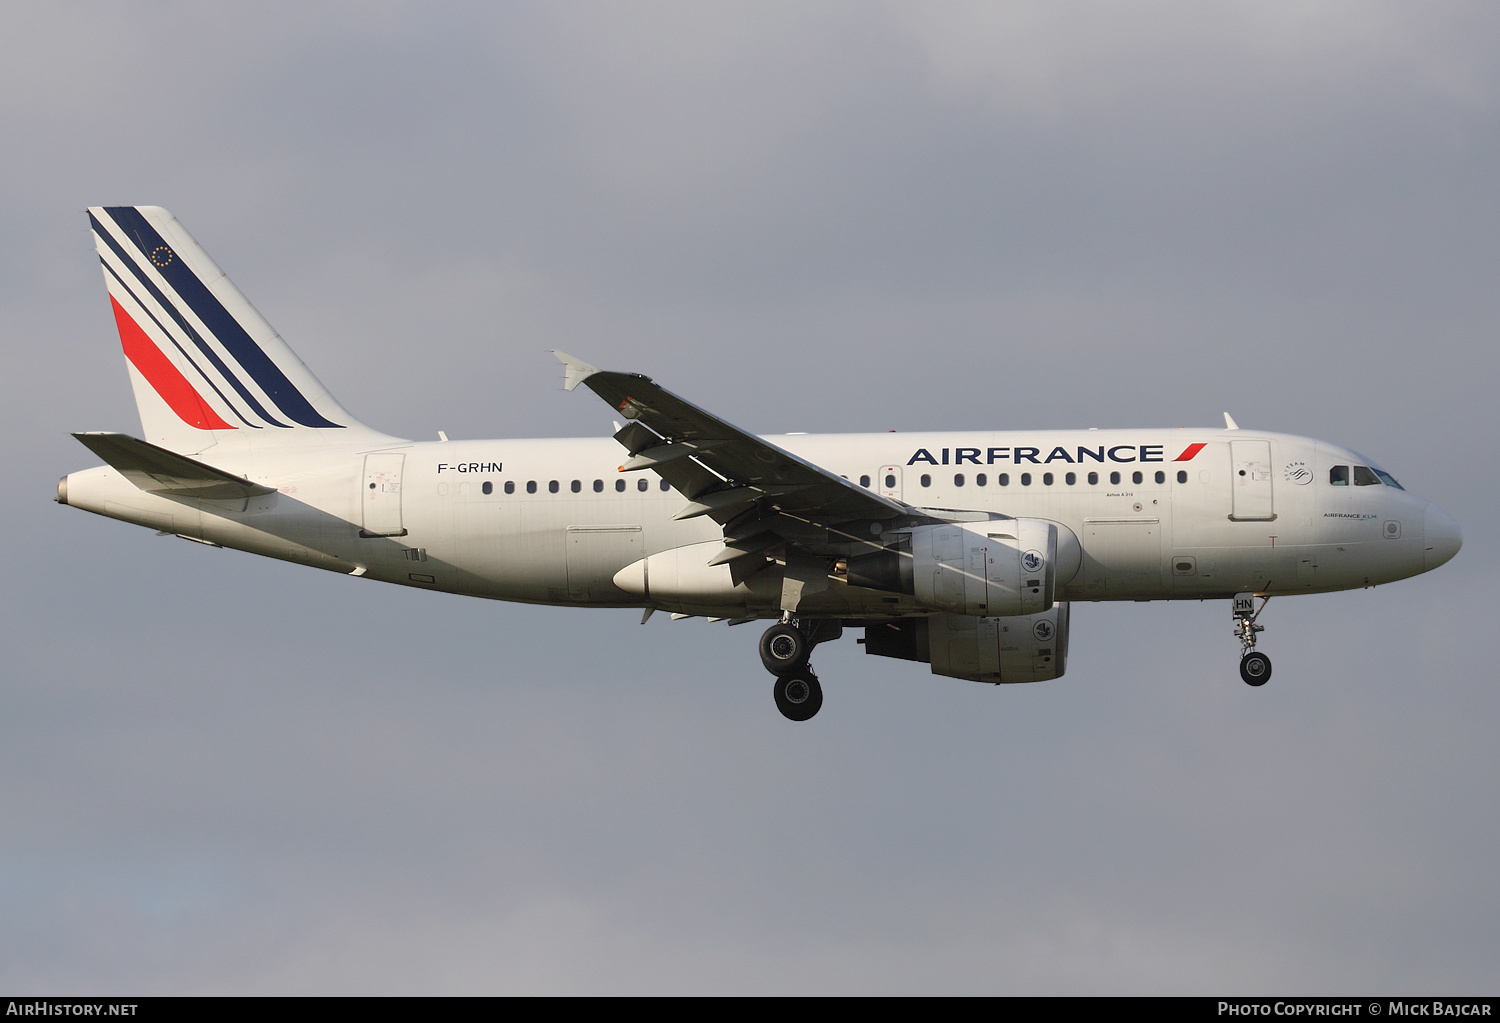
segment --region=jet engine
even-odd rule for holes
[[[866,654],[899,658],[929,663],[933,674],[987,683],[1021,683],[1054,679],[1064,675],[1068,643],[1069,603],[1061,600],[1046,611],[1031,615],[984,617],[947,614],[866,625],[864,643]]]
[[[886,550],[850,558],[845,566],[849,585],[909,594],[931,609],[962,616],[1006,616],[1038,614],[1052,608],[1059,586],[1069,582],[1081,564],[1081,549],[1073,531],[1048,520],[1020,518],[959,525],[948,523],[914,527]]]

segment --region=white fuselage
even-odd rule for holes
[[[1391,485],[1333,485],[1334,467],[1369,464],[1348,449],[1306,438],[1241,430],[1153,430],[777,436],[773,443],[819,466],[940,517],[1025,517],[1054,521],[1077,538],[1076,572],[1059,580],[1059,600],[1140,600],[1318,592],[1381,584],[1420,573],[1449,559],[1459,544],[1457,524],[1427,500]],[[228,502],[174,498],[145,493],[108,466],[66,476],[58,498],[72,506],[214,544],[394,583],[497,599],[564,605],[653,607],[696,614],[771,617],[779,613],[780,582],[691,586],[663,594],[631,585],[630,566],[666,552],[695,570],[723,550],[719,525],[708,517],[673,520],[687,500],[650,472],[621,473],[624,452],[611,438],[587,439],[312,444],[258,451],[221,445],[203,456],[219,468],[277,490],[263,497]],[[838,576],[801,611],[809,615],[868,617],[922,613],[912,597],[844,585]]]

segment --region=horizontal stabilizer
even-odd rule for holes
[[[166,449],[123,434],[106,432],[85,432],[72,435],[142,491],[167,496],[206,499],[231,500],[273,493],[276,489],[254,483]]]

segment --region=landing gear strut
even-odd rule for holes
[[[1269,596],[1263,598],[1259,608],[1254,608],[1254,593],[1243,593],[1235,595],[1232,612],[1235,622],[1235,632],[1242,645],[1242,656],[1240,664],[1240,673],[1243,681],[1252,686],[1264,685],[1271,678],[1272,669],[1271,662],[1268,656],[1255,650],[1258,634],[1266,628],[1255,623],[1269,601]]]
[[[807,660],[817,643],[838,638],[842,631],[841,622],[816,620],[804,623],[787,616],[780,622],[767,629],[759,643],[760,656],[766,669],[777,677],[772,691],[778,711],[790,720],[805,721],[814,716],[822,706],[823,696],[820,683]]]

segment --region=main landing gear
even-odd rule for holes
[[[804,721],[813,717],[822,706],[823,696],[819,680],[808,662],[812,649],[820,642],[837,638],[842,632],[842,623],[818,621],[803,623],[789,617],[765,630],[758,646],[763,664],[776,678],[773,689],[774,700],[779,711],[790,720]]]
[[[1240,673],[1243,681],[1252,686],[1261,686],[1270,679],[1272,671],[1271,661],[1268,656],[1255,650],[1258,635],[1265,627],[1255,623],[1269,601],[1269,596],[1263,598],[1259,608],[1254,608],[1254,593],[1241,593],[1234,597],[1232,614],[1235,620],[1235,632],[1242,645],[1242,656],[1240,664]]]

